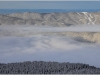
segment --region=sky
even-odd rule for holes
[[[75,0],[71,1],[13,1],[15,0],[11,1],[2,1],[0,0],[0,9],[100,9],[100,1],[73,1]]]

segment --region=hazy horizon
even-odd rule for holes
[[[100,6],[100,1],[0,1],[0,9],[100,9],[99,4]]]

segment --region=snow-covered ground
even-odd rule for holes
[[[89,32],[100,32],[100,26],[95,26],[91,25],[93,26],[79,26],[63,27],[43,27],[25,26],[0,26],[0,63],[16,62],[27,61],[33,61],[37,60],[39,61],[43,60],[44,61],[55,61],[64,62],[79,63],[83,63],[93,65],[97,67],[100,67],[100,44],[98,43],[93,43],[81,42],[77,41],[72,37],[65,36],[59,35],[44,35],[40,34],[36,35],[36,33],[41,32],[50,32],[54,33],[61,32],[73,31],[84,32],[82,31]],[[35,31],[35,34],[31,34],[34,33]]]

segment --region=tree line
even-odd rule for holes
[[[24,62],[22,62],[10,63],[4,64],[6,63],[0,63],[0,74],[100,74],[100,68],[97,68],[93,66],[89,66],[88,64],[76,63],[72,63],[66,62],[68,63],[62,62],[64,63],[52,62],[38,61],[32,61],[34,62],[28,61]]]

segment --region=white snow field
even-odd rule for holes
[[[99,40],[100,34],[100,26],[96,25],[75,26],[65,27],[36,27],[29,25],[15,25],[17,26],[9,25],[1,25],[0,28],[0,63],[9,63],[14,62],[31,61],[55,61],[62,62],[79,63],[83,63],[88,64],[92,66],[100,67],[100,38]]]

